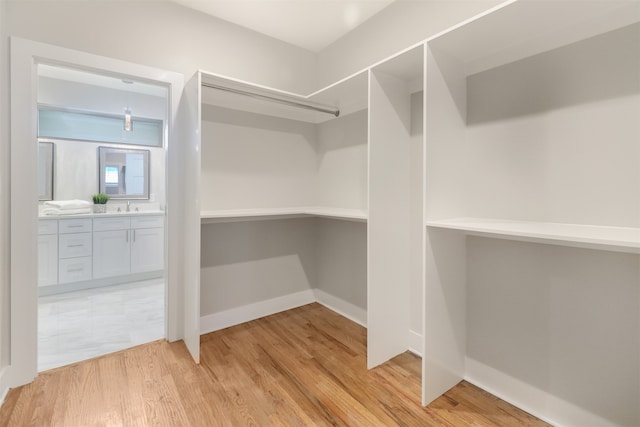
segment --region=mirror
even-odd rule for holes
[[[39,201],[48,201],[53,200],[53,180],[54,144],[50,142],[39,142],[38,157],[38,193]]]
[[[109,195],[113,199],[149,199],[149,150],[124,149],[98,146],[99,170],[99,192]]]

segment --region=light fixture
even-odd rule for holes
[[[133,130],[133,125],[132,121],[131,110],[128,108],[125,109],[124,126],[124,130],[129,132]]]

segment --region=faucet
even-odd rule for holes
[[[130,201],[127,201],[127,203],[126,212],[130,212]]]

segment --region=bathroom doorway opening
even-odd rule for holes
[[[43,371],[167,337],[166,223],[165,216],[167,205],[166,159],[170,110],[168,85],[139,80],[125,75],[107,74],[53,64],[37,64],[38,170],[38,372]],[[98,203],[102,194],[109,197],[105,204]]]

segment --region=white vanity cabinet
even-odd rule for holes
[[[110,217],[106,218],[94,218],[93,249],[93,277],[95,279],[129,274],[130,270],[130,254],[131,250],[130,239],[130,227],[131,221],[130,217]]]
[[[164,216],[157,214],[133,214],[89,215],[71,218],[43,218],[39,219],[38,244],[38,287],[49,287],[45,292],[52,293],[87,287],[101,286],[154,277],[164,269]],[[68,285],[58,289],[51,285]]]
[[[131,217],[131,230],[132,234],[131,243],[131,273],[140,273],[161,270],[164,265],[164,218],[160,216]]]
[[[40,220],[38,224],[38,286],[47,286],[57,284],[58,280],[58,220]]]
[[[89,218],[75,219],[62,219],[58,221],[58,253],[59,257],[58,272],[58,283],[61,284],[82,281],[91,279],[92,275],[91,263],[92,249],[92,220]]]
[[[164,263],[164,220],[162,216],[143,215],[139,216],[100,218],[94,218],[93,249],[93,278],[95,279],[162,270]]]

